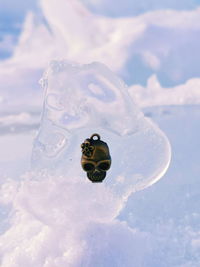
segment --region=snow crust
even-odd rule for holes
[[[8,230],[0,238],[1,244],[0,248],[2,257],[1,264],[6,267],[23,266],[97,266],[112,266],[124,264],[127,266],[132,266],[132,256],[139,266],[144,264],[143,257],[148,255],[152,249],[147,243],[152,239],[150,235],[128,227],[126,223],[115,220],[121,206],[121,200],[113,195],[109,189],[101,186],[95,186],[91,183],[72,177],[67,177],[51,176],[46,173],[27,174],[24,179],[18,187],[12,182],[8,182],[2,186],[1,197],[4,203],[12,200],[13,192],[17,189],[17,193],[13,202],[15,212],[12,217],[12,223]]]

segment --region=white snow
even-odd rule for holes
[[[129,266],[144,267],[196,267],[200,265],[199,246],[200,242],[199,151],[200,55],[199,50],[200,8],[192,9],[198,2],[145,1],[135,2],[133,11],[126,9],[130,1],[119,2],[64,0],[39,0],[40,8],[28,12],[16,46],[16,37],[12,38],[9,32],[0,36],[0,56],[9,53],[11,57],[0,61],[0,227],[0,266],[5,267],[57,267]],[[80,166],[80,143],[91,134],[91,125],[95,125],[95,129],[112,148],[113,165],[103,183],[94,185],[86,177]],[[7,1],[6,6],[17,16],[21,16],[28,4],[33,7],[33,1],[20,1],[24,6],[16,8]],[[165,135],[169,138],[172,148],[172,161],[168,172],[164,175],[170,159],[169,145]],[[125,87],[116,74],[124,79],[129,87]],[[98,63],[89,64],[95,60],[107,65],[109,69]],[[52,59],[55,59],[44,75],[43,73]],[[0,3],[1,14],[5,12],[3,3]],[[89,2],[91,9],[87,9],[83,2]],[[140,112],[136,105],[142,108],[145,116]],[[35,169],[30,168],[31,157]],[[79,71],[79,74],[72,75],[72,71]],[[38,82],[43,75],[41,82],[43,91]],[[105,17],[109,13],[116,17]],[[66,89],[65,84],[73,85]],[[139,14],[133,17],[125,15]],[[87,98],[83,99],[87,91]]]
[[[19,106],[27,109],[27,99],[31,100],[29,104],[30,108],[41,108],[42,102],[42,94],[37,82],[42,75],[44,69],[52,59],[66,58],[70,61],[80,62],[84,64],[98,61],[105,64],[127,81],[129,85],[139,83],[144,86],[151,75],[156,74],[163,87],[173,87],[179,84],[184,84],[188,79],[192,79],[199,76],[200,60],[198,51],[199,47],[199,32],[200,28],[199,17],[200,9],[188,11],[162,10],[148,12],[132,18],[110,18],[98,15],[98,17],[86,9],[80,1],[75,0],[71,1],[58,0],[40,0],[42,14],[28,12],[19,41],[13,52],[13,57],[1,62],[0,63],[0,70],[2,74],[0,80],[0,96],[5,100],[1,107],[4,110]],[[15,96],[21,93],[21,98]]]
[[[129,92],[132,97],[139,106],[144,107],[154,106],[169,105],[200,105],[200,78],[194,78],[189,80],[184,84],[178,85],[174,87],[168,88],[163,88],[160,84],[156,75],[152,75],[147,82],[146,88],[141,85],[133,85],[129,88]]]

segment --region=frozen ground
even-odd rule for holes
[[[143,6],[138,1],[133,11],[129,8],[119,9],[121,2],[114,9],[105,1],[68,1],[40,0],[38,8],[30,1],[31,12],[26,17],[23,25],[22,21],[27,9],[27,3],[23,5],[23,12],[19,16],[19,9],[12,10],[18,18],[17,26],[11,19],[10,29],[5,28],[6,23],[1,24],[0,61],[0,142],[1,203],[0,216],[0,255],[2,267],[36,266],[41,267],[71,266],[80,267],[106,266],[167,267],[196,267],[200,265],[200,234],[199,153],[200,111],[199,34],[200,26],[198,1],[177,1],[176,5],[170,1],[152,1],[151,8],[145,1]],[[45,95],[37,83],[51,58],[61,58],[84,63],[95,61],[102,61],[129,84],[128,90],[132,98],[142,109],[146,117],[152,119],[168,137],[172,150],[172,160],[169,170],[158,182],[149,187],[134,193],[134,186],[125,196],[112,188],[112,182],[95,186],[87,181],[84,174],[73,163],[71,172],[79,175],[63,174],[63,170],[58,174],[48,171],[31,169],[31,156],[33,145],[37,146],[39,126],[45,132],[44,139],[49,137],[47,129],[53,130],[41,120],[43,100]],[[161,164],[163,159],[158,161],[146,152],[143,165],[150,166],[152,162]],[[52,167],[52,161],[46,161],[42,151],[40,164],[47,163],[46,167]],[[101,123],[101,128],[107,136],[112,136],[106,128]],[[131,112],[126,119],[134,118],[137,113]],[[50,98],[50,104],[57,105],[55,98]],[[125,176],[129,182],[130,165]],[[9,4],[2,6],[9,13]],[[128,106],[121,106],[126,115]],[[134,184],[126,183],[125,190]],[[80,155],[72,151],[78,161]],[[156,148],[151,138],[150,147]],[[109,112],[107,104],[102,110]],[[59,159],[65,161],[66,154]],[[132,1],[126,1],[128,8]],[[76,97],[70,100],[76,104]],[[48,115],[52,119],[52,109]],[[154,170],[148,169],[148,175]],[[88,10],[82,3],[87,3]],[[111,172],[112,180],[115,175]]]

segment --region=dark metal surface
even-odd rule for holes
[[[89,138],[84,141],[85,142],[81,144],[82,151],[81,164],[83,169],[87,174],[88,179],[93,182],[101,182],[105,179],[106,175],[106,172],[110,169],[111,163],[111,158],[109,150],[107,143],[103,142],[101,139],[99,134],[95,133]]]

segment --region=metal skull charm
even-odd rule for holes
[[[106,175],[106,171],[110,168],[111,164],[111,157],[109,151],[108,145],[100,139],[100,138],[99,134],[93,134],[92,136],[84,141],[81,146],[82,150],[82,154],[81,163],[83,170],[87,172],[87,176],[90,181],[95,182],[101,182],[105,179]]]

